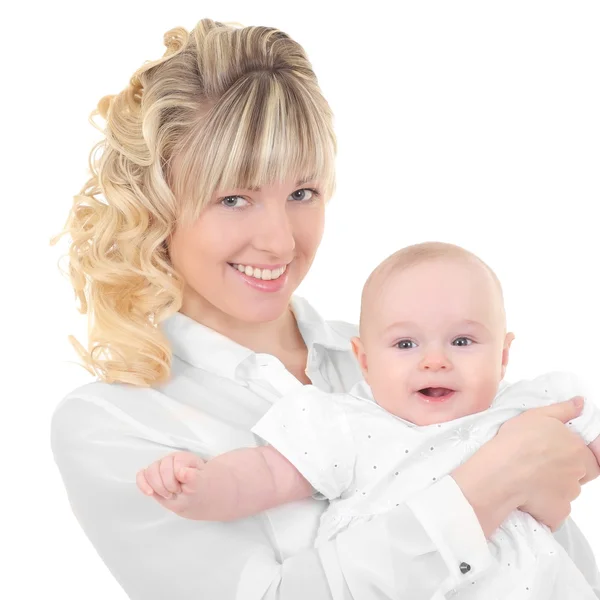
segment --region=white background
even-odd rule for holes
[[[2,446],[2,596],[13,598],[120,599],[126,598],[89,544],[73,516],[49,449],[50,414],[67,391],[89,380],[65,337],[72,333],[85,342],[85,319],[76,312],[72,291],[55,266],[66,245],[50,249],[47,240],[63,226],[71,200],[87,179],[87,155],[98,134],[86,121],[101,96],[120,91],[141,62],[163,55],[162,33],[179,24],[190,30],[201,17],[280,27],[304,45],[335,114],[339,139],[338,190],[330,205],[325,240],[311,273],[299,290],[329,318],[357,321],[361,283],[380,260],[403,245],[428,240],[456,242],[477,253],[494,268],[504,284],[510,327],[516,334],[508,380],[533,376],[552,369],[572,370],[588,379],[599,400],[598,227],[600,136],[600,11],[597,2],[369,2],[352,8],[347,2],[154,2],[106,1],[95,3],[29,3],[5,18],[2,66],[2,208],[5,219],[2,294],[4,376],[0,438]],[[600,482],[587,484],[572,513],[600,556]]]

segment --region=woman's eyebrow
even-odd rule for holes
[[[298,187],[316,179],[316,177],[312,176],[308,177],[306,177],[301,179],[297,181],[295,185]],[[248,187],[244,189],[255,192],[260,192],[262,188],[260,187]]]

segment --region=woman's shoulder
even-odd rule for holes
[[[105,424],[135,422],[132,412],[132,405],[143,402],[148,399],[148,390],[117,383],[108,383],[97,380],[77,386],[63,397],[54,410],[51,423],[53,432],[60,428],[63,435],[71,431],[77,431],[88,430],[101,422]]]
[[[110,445],[127,448],[140,445],[161,447],[163,452],[170,449],[191,451],[207,457],[239,447],[252,445],[254,438],[248,430],[255,421],[253,409],[257,406],[250,406],[228,388],[224,389],[223,382],[218,378],[207,378],[201,373],[191,372],[185,364],[173,364],[172,376],[167,382],[149,387],[142,387],[116,382],[93,381],[77,387],[65,395],[54,410],[51,421],[52,443],[83,447]],[[264,403],[257,403],[261,409]],[[253,398],[250,394],[250,405]]]
[[[51,420],[51,435],[54,443],[59,441],[86,444],[110,440],[114,442],[120,439],[133,439],[144,440],[168,446],[177,445],[177,441],[183,438],[190,439],[189,430],[174,415],[168,404],[168,399],[159,390],[152,388],[145,388],[114,382],[93,381],[77,387],[65,395],[54,410]]]
[[[147,403],[156,391],[151,388],[143,388],[116,382],[110,383],[96,380],[78,386],[65,395],[54,410],[54,416],[70,412],[79,413],[86,408],[94,407],[115,415],[123,411],[130,411],[133,406],[140,403]]]
[[[155,384],[146,387],[120,382],[107,382],[97,378],[77,386],[65,394],[54,410],[54,415],[72,412],[78,413],[101,410],[125,421],[145,421],[152,420],[152,416],[162,407],[166,407],[173,402],[176,390],[189,387],[186,365],[174,356],[171,367],[171,375],[167,382]],[[197,378],[194,393],[201,396],[203,391],[202,378]]]

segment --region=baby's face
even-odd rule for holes
[[[450,258],[432,260],[389,275],[379,286],[365,310],[361,339],[355,341],[355,349],[366,379],[378,404],[393,414],[418,425],[441,423],[487,409],[492,403],[505,370],[513,334],[506,334],[502,299],[496,283],[484,267],[472,262]]]

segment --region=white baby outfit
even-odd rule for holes
[[[312,386],[304,386],[276,402],[252,430],[294,464],[321,497],[331,501],[322,516],[316,546],[323,544],[347,528],[369,520],[375,515],[388,511],[451,472],[497,433],[503,423],[527,409],[559,402],[585,393],[579,381],[570,374],[556,372],[510,385],[503,382],[491,407],[485,411],[440,424],[417,426],[387,412],[374,401],[366,384],[357,384],[350,394],[327,394]],[[503,600],[596,600],[596,595],[581,573],[549,530],[524,512],[515,510],[488,541],[495,562],[481,578],[457,589],[447,585],[432,598]],[[586,400],[581,416],[567,424],[588,443],[600,435],[600,413],[592,403]],[[466,563],[460,567],[468,571],[470,566]]]

